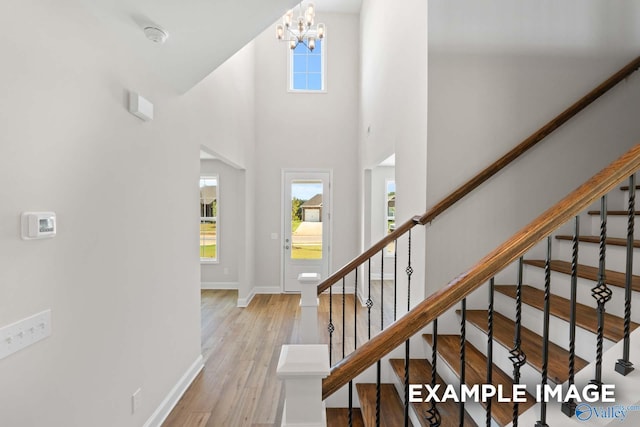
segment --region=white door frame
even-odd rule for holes
[[[332,169],[311,169],[289,168],[283,168],[281,175],[281,247],[280,251],[281,257],[281,267],[280,271],[281,279],[281,288],[282,292],[300,292],[297,290],[291,290],[285,285],[286,264],[288,260],[289,252],[285,247],[292,242],[284,241],[290,236],[287,236],[287,229],[291,227],[286,225],[290,215],[285,211],[287,205],[290,212],[290,200],[286,200],[286,193],[287,177],[291,174],[310,175],[308,179],[328,179],[325,191],[323,191],[323,206],[322,212],[323,228],[323,271],[320,272],[322,280],[326,279],[330,273],[332,254],[331,248],[332,224],[332,189],[333,173]],[[317,175],[322,174],[327,176],[321,178],[311,176],[315,174]],[[324,206],[327,199],[324,199],[328,194],[328,206]]]

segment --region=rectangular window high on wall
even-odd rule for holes
[[[308,48],[307,43],[299,43],[294,49],[290,50],[290,59],[289,88],[291,91],[312,92],[325,92],[325,43],[326,39],[315,39],[315,47],[312,51]]]
[[[219,205],[219,184],[217,176],[202,176],[200,179],[200,256],[201,262],[217,262],[219,255],[219,223],[218,219]]]

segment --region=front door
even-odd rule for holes
[[[326,171],[313,172],[283,171],[283,178],[283,253],[283,291],[288,292],[300,292],[300,286],[297,278],[300,273],[319,273],[322,279],[328,277],[329,269],[330,198],[330,172]]]

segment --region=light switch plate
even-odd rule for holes
[[[47,337],[51,336],[51,310],[49,309],[9,325],[0,328],[0,360]]]

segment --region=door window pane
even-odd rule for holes
[[[290,238],[291,246],[291,258],[300,260],[309,259],[322,259],[323,255],[322,250],[323,226],[322,217],[322,208],[323,186],[321,181],[293,181],[291,185],[291,234]]]

